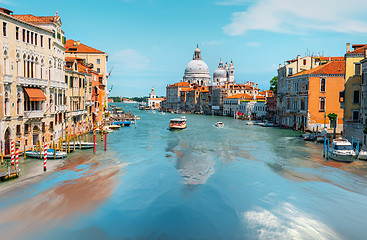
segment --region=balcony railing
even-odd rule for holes
[[[94,105],[93,101],[89,100],[87,100],[86,103],[87,107],[88,106]]]
[[[42,110],[34,110],[30,111],[24,111],[24,117],[27,118],[43,118],[44,114],[44,111]]]
[[[13,75],[10,75],[4,74],[3,80],[4,84],[9,84],[13,83]]]
[[[17,79],[17,83],[20,85],[28,86],[32,86],[47,87],[48,85],[48,80],[34,78],[20,77],[18,75]]]
[[[76,116],[84,114],[86,114],[86,111],[84,110],[79,110],[71,112],[71,116]]]
[[[56,105],[56,110],[57,112],[62,111],[66,111],[67,109],[67,105]]]
[[[61,82],[52,80],[50,82],[50,87],[65,89],[67,89],[67,84],[65,82]]]

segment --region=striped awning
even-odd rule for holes
[[[38,88],[32,88],[24,87],[24,89],[26,92],[31,102],[32,101],[45,101],[46,99],[46,97],[43,92],[42,89]]]

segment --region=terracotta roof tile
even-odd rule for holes
[[[29,14],[25,15],[11,15],[14,17],[20,20],[31,23],[44,23],[57,22],[59,20],[59,16],[36,16]]]
[[[88,46],[77,41],[70,39],[68,39],[64,45],[65,49],[66,48],[65,52],[68,53],[104,53],[104,52]]]
[[[330,62],[312,69],[301,72],[294,75],[291,77],[303,75],[314,74],[336,75],[345,74],[345,61],[332,61]]]
[[[183,87],[188,87],[191,85],[187,82],[180,82],[170,85],[168,85],[168,87],[172,87],[176,86]]]
[[[347,53],[348,54],[358,54],[361,53],[362,55],[367,47],[367,44],[356,44],[351,46],[356,49]]]
[[[237,94],[227,97],[224,98],[226,99],[244,99],[242,98],[247,99],[253,99],[253,96],[252,96],[248,94]]]

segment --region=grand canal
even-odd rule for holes
[[[169,114],[163,115],[140,111],[128,105],[125,110],[130,108],[140,116],[137,127],[122,128],[108,135],[108,151],[104,152],[100,143],[94,156],[92,150],[74,152],[60,167],[33,177],[27,177],[32,168],[42,169],[41,161],[27,159],[20,161],[29,169],[18,179],[0,184],[0,234],[2,239],[365,239],[367,214],[367,163],[358,161],[348,164],[324,160],[321,155],[322,145],[301,141],[298,133],[291,130],[247,126],[244,121],[229,118],[195,115],[187,115],[188,129],[181,131],[167,131],[169,119],[178,115]],[[217,120],[224,122],[225,126],[222,130],[213,126]]]

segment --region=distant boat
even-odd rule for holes
[[[165,115],[165,112],[161,111],[163,112],[160,112],[161,115]]]
[[[367,149],[365,148],[364,148],[360,150],[358,155],[358,159],[361,160],[367,160]]]
[[[223,128],[224,127],[224,123],[219,121],[218,120],[215,124],[216,127]]]
[[[53,159],[55,157],[57,159],[65,158],[66,156],[66,152],[60,151],[56,151],[56,156],[54,156],[55,151],[52,149],[47,149],[47,158],[49,159]],[[38,151],[26,151],[26,156],[32,158],[39,158],[43,159],[44,158],[44,154],[43,150],[41,153]]]
[[[132,122],[130,121],[125,121],[124,120],[123,125],[127,127],[131,125]]]
[[[81,147],[81,149],[88,149],[93,148],[93,143],[91,142],[87,142],[83,141],[79,142],[80,141],[75,141],[75,143],[76,149]],[[74,148],[74,142],[69,142],[70,146],[70,148]],[[63,143],[64,149],[67,147],[67,142],[65,142]]]
[[[347,162],[353,162],[356,158],[357,156],[351,144],[348,140],[339,138],[334,140],[333,141],[328,153],[328,157],[336,161]]]
[[[108,125],[109,129],[118,129],[122,127],[118,125],[109,125],[109,127]]]
[[[172,130],[176,130],[185,129],[187,127],[186,123],[186,119],[184,116],[180,118],[175,118],[170,120],[169,129]]]
[[[154,111],[153,109],[152,113],[156,113],[155,109]]]

